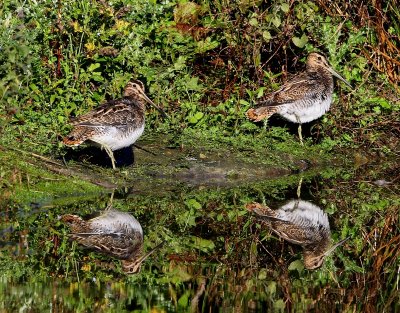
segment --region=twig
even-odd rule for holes
[[[198,289],[197,289],[196,293],[192,299],[191,302],[191,311],[194,312],[198,312],[198,303],[201,297],[205,290],[206,280],[203,278],[202,278]]]
[[[134,147],[144,151],[154,156],[156,156],[158,155],[146,149],[135,144],[133,144]]]
[[[12,147],[0,147],[3,149],[7,149],[22,153],[26,154],[30,154],[29,155],[39,159],[48,163],[50,163],[58,166],[62,166],[62,164],[54,161],[51,159],[45,157],[41,155],[40,155],[27,151]]]
[[[49,164],[45,164],[48,170],[53,171],[53,172],[67,176],[75,176],[83,180],[88,181],[96,185],[106,188],[110,189],[114,189],[118,187],[118,186],[110,182],[98,179],[97,177],[92,176],[76,171],[75,171],[70,168],[58,167],[54,167],[53,165]]]

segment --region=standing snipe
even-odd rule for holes
[[[343,243],[347,238],[337,243],[331,247],[331,235],[330,228],[327,216],[319,207],[307,201],[299,200],[292,200],[282,206],[277,210],[273,210],[266,206],[256,203],[247,204],[246,208],[255,214],[257,218],[266,224],[277,234],[284,239],[295,244],[301,245],[303,249],[304,263],[306,269],[314,269],[318,268],[323,264],[325,257],[331,253],[335,248]]]
[[[122,260],[122,269],[127,274],[133,274],[139,272],[142,262],[152,253],[161,245],[159,245],[143,256],[143,231],[139,222],[130,214],[112,209],[107,209],[99,216],[86,221],[76,215],[67,214],[62,216],[61,220],[69,225],[71,230],[70,239],[77,242],[85,247],[93,250]]]
[[[333,75],[341,80],[351,88],[349,83],[330,67],[326,59],[322,56],[316,53],[310,53],[307,59],[305,71],[297,75],[278,90],[265,96],[258,101],[256,108],[249,109],[246,114],[248,118],[256,122],[265,119],[276,113],[280,115],[291,122],[299,124],[298,133],[302,144],[301,124],[312,121],[320,117],[328,111],[332,102],[333,84]]]
[[[113,151],[132,145],[143,133],[145,124],[145,102],[151,104],[165,116],[167,115],[151,101],[146,95],[144,91],[144,86],[142,82],[136,80],[128,83],[124,90],[123,98],[109,101],[97,108],[87,113],[72,120],[71,123],[74,127],[70,134],[63,139],[64,144],[71,146],[77,146],[87,141],[99,145],[105,149],[111,160],[113,168],[115,170],[115,160]]]

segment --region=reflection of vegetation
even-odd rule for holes
[[[396,308],[399,298],[396,292],[397,270],[400,261],[397,247],[400,234],[398,209],[400,205],[396,197],[399,191],[393,184],[390,189],[377,187],[372,182],[384,175],[395,178],[398,173],[377,171],[377,167],[370,165],[363,170],[343,171],[336,177],[328,171],[320,174],[326,178],[320,182],[306,176],[302,191],[302,197],[316,196],[317,201],[330,215],[333,240],[350,235],[352,239],[335,252],[320,269],[313,272],[305,270],[301,259],[301,249],[286,243],[271,235],[271,231],[259,225],[247,212],[243,205],[251,201],[264,201],[276,204],[289,197],[294,197],[298,178],[290,177],[230,188],[188,187],[177,185],[161,195],[115,193],[114,208],[133,213],[142,224],[145,235],[145,251],[163,239],[168,243],[143,264],[141,274],[127,278],[121,273],[120,265],[101,255],[84,251],[67,241],[67,228],[57,219],[60,214],[79,212],[83,217],[105,207],[108,200],[106,196],[95,199],[81,199],[78,205],[74,198],[66,199],[56,207],[18,210],[10,208],[6,217],[11,228],[3,236],[3,241],[8,243],[1,251],[1,268],[3,275],[3,289],[7,281],[17,289],[22,281],[37,281],[46,276],[62,278],[62,282],[54,286],[56,295],[67,293],[58,303],[62,307],[104,305],[109,302],[120,308],[135,308],[147,310],[154,306],[174,310],[191,306],[223,308],[234,307],[289,309],[304,311],[310,308],[322,311],[334,307],[340,310],[365,311],[363,298],[373,302],[375,308]],[[12,301],[12,296],[6,292],[2,302]],[[84,303],[80,300],[84,294],[91,299]],[[48,291],[42,288],[39,292],[50,298]],[[97,292],[95,305],[92,301],[92,292]],[[23,293],[29,298],[30,290]],[[109,286],[106,291],[104,282]]]

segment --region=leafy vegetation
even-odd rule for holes
[[[302,264],[300,248],[280,240],[267,228],[257,223],[245,209],[244,204],[253,201],[264,201],[273,208],[283,201],[295,197],[298,181],[303,175],[274,179],[227,188],[202,186],[193,187],[182,184],[172,185],[160,195],[144,190],[131,193],[121,190],[114,194],[113,206],[117,209],[129,212],[139,220],[145,232],[145,250],[149,250],[162,240],[167,242],[158,252],[145,262],[140,273],[129,278],[121,274],[119,262],[78,247],[67,240],[67,227],[59,221],[60,214],[77,213],[86,217],[106,207],[110,200],[108,194],[93,192],[82,197],[60,197],[52,202],[37,206],[10,206],[5,216],[3,240],[9,244],[1,250],[0,263],[4,281],[0,285],[4,292],[0,302],[3,306],[20,303],[9,290],[23,290],[23,297],[29,298],[33,290],[49,301],[31,302],[33,308],[47,307],[52,295],[48,293],[48,284],[52,284],[56,295],[56,303],[63,308],[86,308],[104,306],[109,300],[113,307],[127,310],[132,307],[147,312],[152,306],[175,311],[184,310],[194,306],[200,308],[228,308],[236,305],[245,308],[305,311],[312,309],[324,311],[332,307],[346,311],[377,311],[398,309],[399,299],[397,289],[399,258],[399,216],[398,185],[377,186],[375,181],[383,175],[390,177],[395,174],[389,165],[378,170],[376,164],[369,164],[359,169],[338,171],[322,170],[319,176],[303,176],[302,199],[311,199],[328,213],[334,241],[350,236],[350,240],[327,259],[322,268],[315,271],[307,271]],[[24,290],[23,281],[28,281],[31,288]]]
[[[240,132],[254,133],[260,131],[258,126],[246,121],[244,113],[257,97],[276,88],[289,74],[302,69],[301,62],[310,51],[318,50],[327,54],[333,67],[355,86],[353,91],[336,86],[337,97],[331,113],[324,116],[314,132],[335,139],[335,144],[360,145],[372,148],[380,148],[387,153],[394,152],[399,130],[397,115],[399,111],[398,77],[399,73],[399,28],[395,20],[400,14],[393,0],[384,5],[379,1],[374,5],[343,2],[342,9],[326,1],[315,2],[307,1],[293,2],[275,1],[268,5],[261,2],[243,1],[227,5],[223,2],[209,2],[169,1],[165,3],[132,1],[63,1],[19,2],[4,0],[0,6],[1,21],[0,30],[2,55],[0,61],[0,114],[4,117],[1,125],[2,141],[8,143],[17,141],[37,151],[48,153],[61,150],[60,138],[68,131],[67,121],[70,116],[79,115],[96,106],[107,98],[117,97],[127,81],[134,77],[144,81],[152,98],[168,110],[172,118],[168,121],[162,121],[154,114],[149,115],[149,126],[154,130],[176,132],[185,128],[194,128],[204,131],[212,125],[232,136]],[[285,126],[280,119],[276,126]]]

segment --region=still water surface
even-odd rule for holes
[[[311,169],[300,173],[254,179],[254,175],[241,179],[228,175],[215,164],[197,163],[183,176],[162,177],[137,183],[133,186],[91,194],[63,195],[20,206],[9,205],[1,211],[0,246],[0,312],[247,312],[324,312],[400,312],[399,280],[400,274],[400,238],[398,170],[393,162],[367,164],[360,167]],[[102,214],[111,208],[117,212],[127,213],[139,223],[142,231],[140,253],[135,255],[134,260],[158,246],[154,253],[140,261],[140,270],[135,274],[126,274],[123,257],[103,250],[119,244],[122,249],[130,238],[120,241],[128,226],[121,230],[96,231],[95,226],[89,230],[74,230],[81,235],[73,237],[74,231],[62,217],[68,214],[80,216],[86,221]],[[249,211],[245,206],[255,202],[281,213],[273,219],[266,220]],[[306,254],[321,255],[328,251],[332,245],[348,237],[347,241],[319,259],[320,263],[314,270],[305,264]],[[96,245],[99,235],[109,236],[101,239],[103,248]]]

